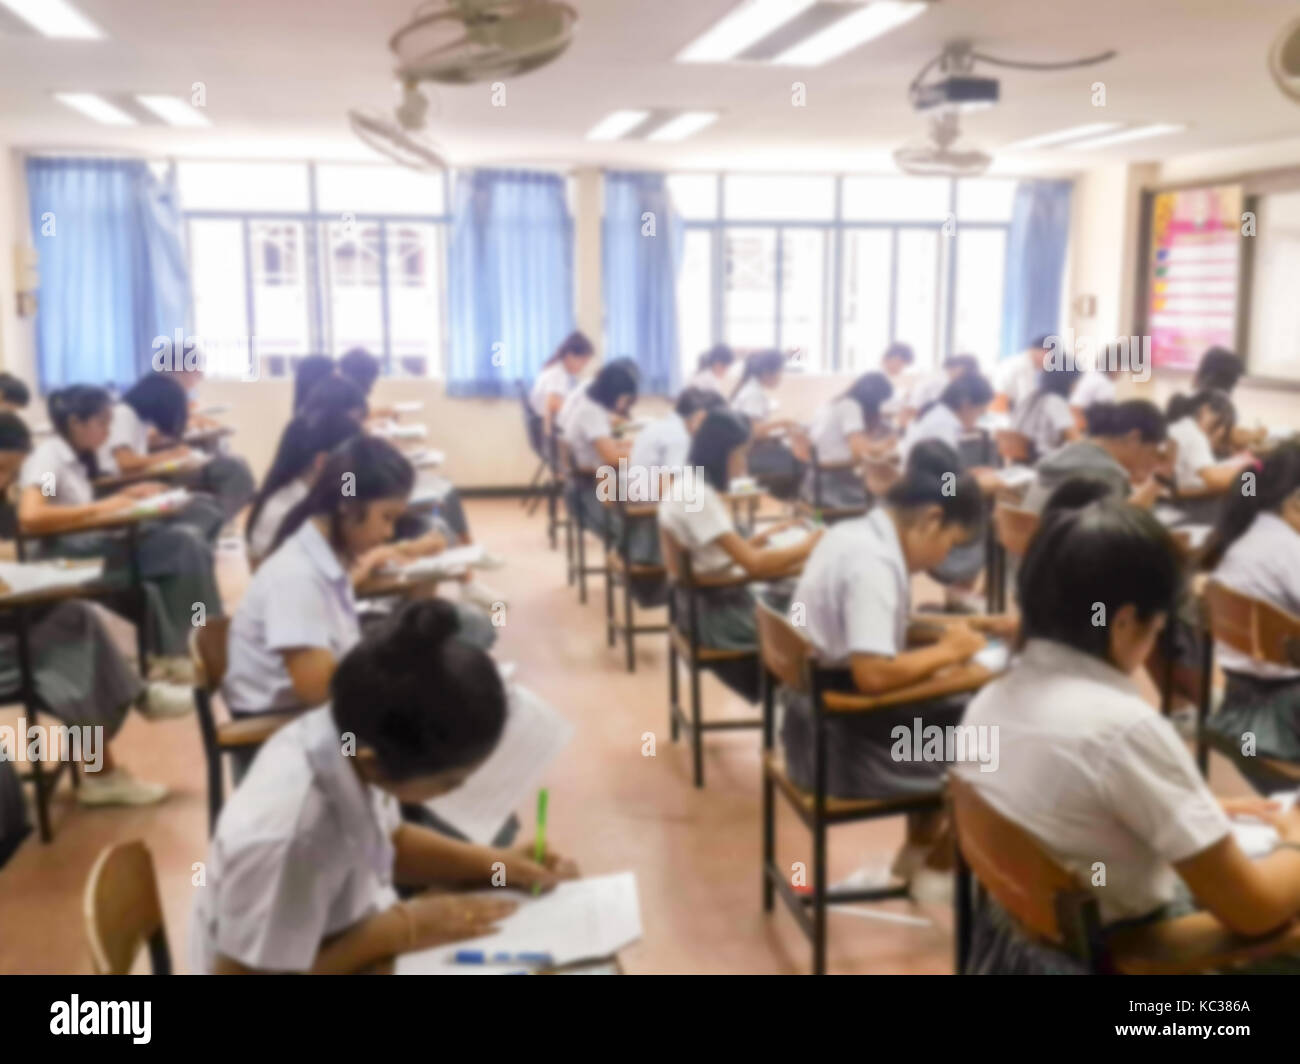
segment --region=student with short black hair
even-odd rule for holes
[[[18,517],[23,530],[36,535],[72,530],[89,521],[120,513],[165,489],[159,483],[141,482],[96,500],[93,482],[99,473],[96,455],[107,439],[112,415],[110,395],[101,388],[76,385],[50,393],[47,406],[56,433],[38,444],[23,464]],[[196,607],[202,603],[207,617],[220,617],[222,609],[214,572],[213,544],[225,519],[216,502],[204,496],[194,496],[185,508],[165,522],[150,522],[138,533],[136,551],[147,600],[147,637],[150,648],[163,659],[155,664],[170,677],[179,680],[192,675],[186,647]],[[112,582],[126,584],[131,563],[123,538],[101,531],[71,532],[41,542],[42,550],[63,557],[105,557],[105,577]]]
[[[1081,475],[1099,478],[1111,484],[1118,498],[1128,498],[1137,505],[1150,507],[1160,495],[1160,488],[1153,476],[1162,460],[1162,447],[1167,437],[1165,417],[1155,405],[1145,400],[1128,400],[1117,404],[1095,403],[1086,412],[1087,427],[1084,438],[1066,445],[1038,462],[1035,468],[1036,480],[1026,491],[1022,504],[1023,508],[1038,512],[1056,487],[1070,478]]]
[[[731,347],[724,343],[718,343],[698,357],[697,371],[690,380],[691,387],[713,392],[725,397],[729,392],[726,382],[735,362],[735,355]]]
[[[1011,428],[1029,439],[1033,447],[1032,462],[1050,453],[1064,444],[1081,438],[1070,403],[1069,398],[1082,374],[1076,368],[1055,368],[1045,368],[1039,375],[1035,391],[1024,401],[1017,404],[1012,414]]]
[[[0,412],[7,412],[14,413],[27,407],[30,401],[30,391],[25,382],[11,374],[4,372],[0,372]]]
[[[457,617],[446,602],[412,602],[388,625],[351,649],[332,672],[328,703],[284,726],[261,748],[250,770],[223,808],[207,857],[207,885],[196,893],[191,932],[193,971],[218,974],[269,972],[358,973],[403,953],[485,935],[515,907],[508,895],[488,900],[456,892],[499,884],[494,874],[503,872],[507,891],[545,890],[577,874],[572,864],[548,852],[540,864],[532,859],[530,846],[513,852],[459,841],[400,818],[400,804],[424,803],[456,789],[489,757],[507,726],[507,691],[491,657],[456,637]],[[393,887],[450,887],[452,892],[418,894],[399,902]]]
[[[1077,510],[1052,513],[1030,545],[1017,579],[1024,645],[1007,673],[984,688],[968,706],[962,726],[998,729],[1000,752],[998,772],[980,772],[981,765],[961,761],[952,770],[1002,815],[1030,833],[1096,897],[1104,925],[1188,912],[1192,897],[1235,933],[1255,937],[1287,924],[1300,909],[1300,809],[1283,814],[1256,800],[1218,800],[1211,794],[1174,726],[1143,698],[1131,677],[1150,655],[1178,601],[1182,584],[1181,564],[1170,534],[1146,511],[1110,498]],[[1074,970],[1069,960],[1029,940],[996,904],[985,897],[976,913],[970,970],[1031,974]],[[1249,861],[1230,832],[1228,812],[1242,811],[1275,824],[1286,847],[1260,860]]]
[[[726,400],[719,392],[689,386],[679,394],[670,413],[646,426],[635,434],[628,460],[628,468],[680,468],[686,464],[693,434],[710,410],[726,408]]]
[[[810,466],[804,474],[800,496],[807,502],[833,508],[848,508],[868,505],[869,496],[860,466],[862,462],[889,454],[896,441],[885,429],[882,409],[894,392],[887,375],[873,370],[858,377],[848,389],[822,406],[815,416],[809,431],[809,440],[817,466],[852,463],[851,467],[817,472]],[[820,500],[815,496],[820,481]]]
[[[805,539],[784,547],[769,546],[771,537],[794,523],[785,521],[747,539],[736,530],[729,507],[723,499],[731,479],[743,472],[750,429],[746,420],[729,410],[720,408],[708,411],[693,436],[687,461],[688,475],[659,505],[659,526],[671,534],[689,555],[694,576],[706,577],[739,569],[751,578],[769,583],[767,598],[783,608],[792,589],[788,580],[777,582],[802,562],[821,537],[821,530],[811,531]],[[701,589],[696,592],[698,628],[701,645],[716,650],[755,650],[757,646],[754,588],[748,585]],[[756,660],[719,662],[708,665],[724,683],[752,702],[759,699],[759,668]],[[685,592],[679,592],[676,611],[679,627],[686,628],[687,604]]]

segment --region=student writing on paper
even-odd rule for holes
[[[767,540],[786,525],[777,525],[747,540],[736,531],[729,508],[721,497],[731,478],[743,470],[748,436],[748,422],[726,409],[711,410],[694,434],[687,464],[702,473],[687,491],[673,492],[659,504],[659,524],[689,553],[694,577],[719,576],[736,568],[750,580],[771,580],[787,576],[806,558],[822,534],[816,529],[799,543],[785,547],[770,547]],[[702,645],[713,649],[752,650],[757,648],[754,590],[743,584],[697,590],[698,628]],[[721,680],[751,702],[759,700],[759,665],[753,660],[709,663]],[[770,597],[783,609],[792,588],[777,586],[770,588]],[[685,627],[688,603],[680,591],[676,609],[679,626]]]
[[[719,343],[715,345],[700,356],[697,362],[697,370],[689,382],[690,387],[712,392],[724,397],[732,390],[726,386],[735,361],[735,354],[728,345]]]
[[[207,860],[207,885],[196,892],[191,929],[193,970],[206,973],[307,972],[320,974],[361,972],[402,953],[485,935],[515,907],[508,894],[484,900],[455,893],[421,894],[397,902],[394,885],[472,889],[492,887],[494,871],[504,869],[504,887],[525,892],[574,877],[573,865],[549,853],[541,865],[525,853],[466,843],[401,820],[400,803],[421,804],[458,787],[493,751],[505,726],[506,693],[493,660],[456,636],[456,615],[446,602],[411,603],[387,626],[347,653],[332,676],[331,701],[279,730],[262,748],[247,775],[222,810]]]
[[[748,458],[748,472],[777,498],[791,498],[797,491],[803,465],[779,437],[788,433],[800,431],[798,424],[790,419],[775,417],[776,403],[773,394],[779,387],[783,378],[786,356],[778,350],[767,350],[750,355],[745,361],[743,373],[730,398],[731,409],[748,418],[752,441]]]
[[[150,373],[140,380],[114,405],[108,438],[96,453],[101,474],[144,472],[169,463],[196,457],[195,452],[181,442],[186,434],[189,417],[189,399],[172,374]],[[253,496],[254,481],[247,463],[241,458],[228,454],[216,454],[191,470],[180,472],[172,480],[213,496],[227,521],[240,512]],[[150,434],[171,444],[164,450],[150,452]]]
[[[1237,934],[1258,935],[1280,927],[1300,912],[1300,812],[1279,813],[1258,800],[1219,802],[1204,783],[1186,746],[1171,724],[1143,699],[1131,677],[1147,659],[1178,599],[1182,576],[1172,537],[1148,512],[1110,498],[1078,510],[1052,514],[1032,542],[1016,581],[1025,645],[1010,669],[971,700],[963,724],[999,729],[1001,761],[997,772],[984,772],[968,761],[952,766],[997,811],[1033,835],[1096,896],[1104,923],[1173,916],[1200,905]],[[1068,960],[1026,939],[996,905],[985,897],[976,913],[974,970],[1031,973],[1072,970]],[[1244,809],[1275,824],[1285,847],[1252,863],[1231,836],[1227,812]],[[1092,622],[1100,602],[1106,610],[1106,625]],[[1104,886],[1095,873],[1105,868]]]
[[[1045,368],[1039,376],[1035,390],[1026,400],[1017,404],[1012,414],[1011,428],[1031,441],[1033,448],[1032,461],[1049,454],[1064,444],[1079,439],[1081,435],[1068,399],[1081,375],[1078,370],[1063,368]]]
[[[628,467],[649,471],[657,467],[662,471],[681,468],[687,464],[692,436],[709,411],[727,406],[726,401],[718,391],[687,387],[679,394],[670,413],[652,422],[635,435],[628,461]]]
[[[809,440],[816,463],[821,466],[851,464],[847,468],[826,469],[818,473],[810,466],[804,473],[800,496],[807,502],[835,508],[866,507],[869,498],[862,472],[857,464],[870,459],[882,458],[893,450],[896,440],[884,432],[882,408],[892,394],[892,385],[884,374],[872,371],[862,375],[843,393],[822,406],[817,413],[809,431]],[[820,497],[815,496],[819,483]]]
[[[1173,468],[1174,484],[1179,497],[1177,505],[1190,512],[1211,517],[1220,496],[1236,484],[1240,471],[1255,460],[1248,454],[1219,461],[1215,455],[1231,447],[1232,433],[1236,423],[1236,411],[1230,398],[1221,391],[1200,391],[1189,396],[1177,395],[1171,398],[1166,411],[1169,438],[1176,447]]]
[[[1024,352],[1000,362],[993,376],[994,395],[993,409],[999,412],[1012,412],[1017,405],[1028,400],[1037,388],[1038,378],[1044,367],[1049,351],[1050,336],[1042,335],[1032,340]]]
[[[146,481],[96,500],[92,482],[99,472],[95,454],[108,438],[111,410],[111,398],[102,388],[76,385],[49,394],[49,415],[56,432],[38,445],[23,463],[18,517],[24,532],[39,535],[72,530],[85,523],[121,514],[164,488]],[[195,496],[171,521],[150,523],[140,530],[136,551],[148,599],[148,634],[152,649],[163,658],[158,667],[178,680],[191,674],[186,647],[196,604],[202,603],[208,617],[221,616],[222,608],[214,573],[213,544],[226,518],[216,503],[205,496]],[[42,542],[42,552],[65,557],[106,557],[105,576],[113,582],[127,582],[130,562],[123,538],[104,531],[73,532]]]
[[[115,737],[133,707],[151,722],[186,715],[194,710],[190,687],[164,681],[142,682],[111,637],[98,611],[88,602],[70,599],[32,610],[29,620],[28,641],[33,688],[43,707],[69,727],[103,727],[103,745],[96,764],[83,763],[86,775],[75,797],[83,805],[136,805],[158,802],[168,793],[163,785],[138,780],[117,763],[108,744]],[[26,426],[13,414],[0,412],[0,496],[11,487],[32,444]],[[4,611],[0,600],[0,688],[13,691],[18,685],[20,665],[14,614]]]
[[[615,362],[603,367],[590,385],[580,389],[567,421],[561,427],[576,470],[592,474],[603,466],[618,470],[620,460],[630,456],[632,441],[615,438],[614,420],[627,417],[638,395],[638,378],[626,365]],[[610,540],[618,538],[612,515],[597,496],[596,482],[590,477],[580,477],[570,483],[566,495],[566,504],[572,512],[581,506],[586,527],[595,530],[609,529]]]
[[[565,399],[579,384],[579,380],[594,355],[594,347],[586,335],[578,330],[568,335],[542,366],[532,386],[529,399],[529,407],[543,422],[543,439],[549,438]]]
[[[1240,356],[1222,346],[1213,346],[1205,351],[1195,374],[1193,385],[1195,392],[1216,391],[1231,396],[1245,372],[1245,365]],[[1266,428],[1249,429],[1242,425],[1234,423],[1228,439],[1229,446],[1221,455],[1225,457],[1233,452],[1261,444],[1267,437],[1268,433]]]
[[[1216,580],[1232,590],[1300,616],[1300,442],[1286,441],[1265,458],[1255,475],[1254,491],[1235,490],[1229,493],[1203,561]],[[1258,766],[1260,757],[1300,764],[1300,669],[1257,661],[1222,643],[1216,647],[1216,661],[1225,674],[1226,688],[1220,709],[1209,718],[1208,729],[1223,739],[1225,747],[1239,751],[1248,732],[1256,738],[1256,756],[1234,758],[1239,769],[1262,794],[1279,788],[1277,777]]]

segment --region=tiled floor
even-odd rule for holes
[[[645,937],[623,953],[624,966],[631,973],[797,973],[809,969],[808,944],[787,914],[763,915],[759,905],[760,804],[757,732],[716,733],[706,739],[706,789],[692,788],[687,748],[668,739],[664,637],[642,636],[636,674],[627,674],[621,648],[606,649],[603,622],[604,595],[597,581],[584,608],[564,581],[563,554],[546,549],[541,517],[527,518],[516,500],[472,501],[475,536],[508,559],[508,567],[485,578],[510,601],[497,657],[518,664],[517,678],[551,701],[577,725],[575,738],[550,773],[551,840],[590,873],[632,869],[638,876]],[[203,861],[206,848],[205,785],[198,731],[193,717],[152,725],[133,715],[114,745],[120,759],[138,775],[167,783],[174,791],[166,803],[142,810],[90,810],[77,807],[65,786],[56,800],[54,841],[47,846],[32,837],[0,873],[0,973],[88,972],[80,901],[86,875],[100,847],[123,838],[143,838],[154,852],[176,967],[185,971],[193,863]],[[951,970],[951,915],[943,908],[892,902],[876,911],[930,918],[928,927],[836,912],[830,918],[829,966],[832,972],[944,973]],[[902,837],[900,822],[837,828],[830,837],[833,877],[846,875],[864,863],[887,863]],[[804,828],[788,814],[779,822],[779,856],[787,864],[810,857]],[[708,713],[750,715],[754,712],[706,676],[704,697]],[[248,576],[239,555],[222,554],[220,576],[229,603],[234,601]],[[1213,782],[1236,794],[1245,788],[1230,766],[1217,762]],[[655,738],[655,757],[642,756],[648,732]]]

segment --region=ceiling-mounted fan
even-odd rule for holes
[[[425,132],[429,101],[420,87],[423,82],[462,84],[501,79],[526,73],[556,59],[572,41],[579,16],[572,6],[558,0],[435,0],[417,7],[410,22],[393,34],[388,45],[398,61],[394,71],[402,87],[402,97],[391,117],[375,109],[353,109],[347,113],[352,130],[368,146],[400,164],[418,169],[442,169],[450,165],[444,152]]]
[[[1281,29],[1271,48],[1268,60],[1269,71],[1279,89],[1293,101],[1300,102],[1300,18]]]

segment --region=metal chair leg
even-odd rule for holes
[[[691,674],[692,751],[694,783],[696,788],[702,788],[704,784],[704,775],[702,753],[700,672],[699,664],[693,657],[690,664]]]
[[[628,673],[634,673],[636,668],[635,653],[635,636],[633,628],[632,580],[628,579],[624,583],[624,633],[626,648],[626,657],[627,669]]]

